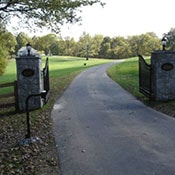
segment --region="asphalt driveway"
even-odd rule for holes
[[[52,116],[54,124],[54,130],[55,138],[58,148],[58,153],[62,175],[175,175],[175,120],[171,117],[165,115],[155,111],[147,107],[137,100],[130,94],[113,81],[106,75],[105,71],[112,63],[91,68],[83,72],[77,76],[62,96],[55,104],[52,112]]]

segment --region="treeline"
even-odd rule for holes
[[[127,58],[135,56],[139,53],[145,55],[149,55],[152,51],[160,49],[161,45],[160,39],[153,33],[148,33],[139,35],[131,36],[125,38],[121,36],[114,37],[112,38],[107,36],[97,35],[93,36],[93,37],[86,33],[82,34],[78,41],[75,41],[74,38],[67,37],[63,38],[59,37],[55,34],[48,34],[41,37],[35,36],[31,38],[25,33],[20,33],[16,36],[14,36],[10,33],[6,31],[1,37],[1,41],[4,40],[4,46],[1,45],[5,54],[7,55],[7,53],[12,57],[17,54],[17,52],[21,47],[25,46],[28,42],[31,43],[32,47],[37,50],[42,54],[49,55],[63,55],[84,57],[86,56],[94,58],[94,57],[99,58],[118,59]]]
[[[48,55],[63,55],[83,57],[99,58],[118,59],[127,58],[138,55],[136,53],[140,53],[144,55],[149,55],[153,50],[160,49],[161,45],[160,40],[154,33],[148,33],[140,35],[132,36],[125,38],[120,36],[111,38],[107,36],[97,35],[93,36],[93,37],[86,33],[82,34],[78,41],[75,41],[74,38],[67,37],[63,38],[59,37],[55,34],[50,34],[40,37],[34,36],[36,37],[30,38],[26,33],[19,33],[16,37],[15,55],[18,50],[28,42],[32,44],[33,48],[39,51],[43,54]]]
[[[0,41],[1,39],[0,48],[0,76],[4,71],[5,67],[5,63],[8,58],[12,58],[16,57],[18,51],[21,47],[25,46],[28,42],[31,43],[32,47],[37,50],[42,54],[47,55],[57,55],[85,57],[94,58],[120,59],[132,57],[137,55],[138,53],[146,56],[155,50],[161,49],[161,43],[160,38],[157,37],[155,33],[151,32],[145,34],[130,36],[126,38],[121,36],[112,37],[99,35],[91,36],[89,34],[85,33],[82,34],[78,41],[75,41],[74,38],[67,37],[63,38],[59,37],[55,34],[48,34],[44,36],[40,37],[38,36],[30,37],[25,33],[19,33],[16,37],[5,29],[1,25],[0,30]],[[171,35],[175,34],[174,29],[171,29]]]

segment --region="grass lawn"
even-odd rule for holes
[[[128,59],[125,61],[120,63],[113,66],[108,69],[108,74],[112,79],[118,83],[125,89],[135,96],[137,98],[147,105],[151,106],[152,107],[157,110],[172,116],[175,116],[175,100],[173,100],[165,102],[158,102],[152,101],[150,100],[139,92],[139,71],[138,58],[136,57]],[[150,60],[147,56],[146,60],[149,64],[150,62]]]
[[[50,76],[53,77],[59,77],[71,74],[87,68],[92,66],[105,63],[110,62],[110,60],[102,59],[92,59],[86,60],[85,58],[62,56],[52,56],[47,58],[49,58],[49,60]],[[15,59],[11,59],[13,60],[9,60],[8,65],[6,69],[6,71],[4,75],[0,76],[0,84],[16,80],[16,63]],[[42,58],[43,68],[44,66],[46,57],[44,57]],[[86,63],[86,66],[83,64]]]
[[[54,80],[56,77],[56,82],[62,81],[62,80],[64,76],[64,81],[70,80],[68,79],[72,76],[73,76],[82,70],[83,70],[89,67],[105,63],[110,62],[110,60],[102,59],[91,59],[87,60],[84,58],[77,57],[59,56],[53,56],[49,57],[49,65],[50,73],[49,71],[51,82],[51,86],[54,87],[55,80]],[[8,82],[12,82],[16,80],[16,63],[15,59],[11,59],[13,60],[9,60],[8,65],[6,69],[6,71],[4,75],[0,76],[0,84],[2,84]],[[2,88],[4,89],[0,89],[0,94],[13,91],[13,89],[11,88]],[[45,66],[45,62],[46,58],[45,56],[42,60],[43,67]]]
[[[138,59],[136,58],[131,58],[133,59],[128,59],[125,61],[120,63],[113,66],[108,69],[108,74],[112,79],[118,83],[128,91],[132,93],[132,94],[138,98],[142,98],[144,97],[143,95],[139,93],[139,80]]]
[[[42,141],[42,143],[38,143],[32,144],[28,146],[15,146],[19,141],[23,139],[26,133],[26,113],[6,115],[7,111],[8,112],[14,111],[14,108],[6,109],[0,109],[0,140],[1,138],[0,147],[0,174],[16,174],[20,175],[27,174],[25,175],[38,174],[36,175],[46,174],[59,175],[59,164],[56,147],[52,131],[52,121],[50,116],[52,108],[55,102],[65,89],[79,72],[89,67],[109,62],[112,60],[96,59],[89,59],[88,62],[85,58],[69,57],[63,57],[53,56],[49,58],[50,88],[51,90],[49,100],[47,104],[41,109],[34,111],[30,112],[31,126],[31,136],[35,136],[39,137]],[[16,80],[16,64],[15,60],[10,60],[7,67],[6,73],[2,76],[0,76],[0,84]],[[0,94],[5,93],[12,91],[12,89],[6,89],[0,91]],[[46,58],[42,58],[43,66],[44,67]],[[0,99],[0,102],[4,103],[4,99]]]
[[[28,146],[17,146],[16,143],[22,139],[26,133],[26,113],[18,114],[5,115],[6,110],[0,108],[0,140],[1,138],[0,147],[0,172],[3,174],[17,174],[21,175],[24,174],[28,175],[33,174],[41,175],[42,174],[46,174],[59,175],[59,161],[57,156],[57,152],[53,135],[52,130],[52,121],[50,115],[53,105],[58,98],[67,87],[76,75],[81,71],[89,67],[109,62],[112,60],[94,59],[89,59],[88,62],[85,58],[69,57],[61,57],[53,56],[49,58],[50,80],[50,87],[51,91],[49,100],[47,104],[41,109],[34,111],[30,112],[31,124],[31,136],[38,136],[42,141],[42,143],[38,143],[32,144]],[[140,100],[154,108],[158,110],[168,114],[174,116],[175,112],[175,100],[167,102],[155,102],[151,101],[139,92],[139,81],[138,62],[138,58],[132,58],[125,61],[115,65],[109,68],[107,72],[110,77],[124,88],[135,96]],[[16,80],[16,64],[15,60],[10,60],[7,67],[6,73],[2,76],[0,76],[0,84]],[[13,89],[6,89],[0,91],[0,95],[3,92],[8,92]],[[46,58],[42,58],[44,68],[45,60]],[[147,58],[148,63],[150,58]],[[3,101],[0,99],[1,103]]]

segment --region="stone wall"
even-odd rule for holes
[[[16,60],[17,75],[18,89],[18,93],[19,107],[20,111],[25,111],[26,109],[26,103],[25,105],[26,99],[27,97],[32,94],[38,94],[43,90],[42,73],[42,66],[41,59],[40,57],[36,57],[31,55],[32,56],[25,56],[17,57]],[[31,110],[39,108],[41,108],[43,104],[42,100],[40,96],[36,97],[31,97],[28,104],[29,104],[29,109]]]
[[[168,100],[175,99],[175,52],[171,51],[157,51],[151,54],[151,65],[152,77],[151,75],[152,80],[151,81],[152,83],[153,99],[157,101],[164,101]]]

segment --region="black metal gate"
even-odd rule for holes
[[[50,94],[50,89],[49,74],[49,62],[47,57],[46,61],[45,66],[43,69],[43,77],[44,89],[46,92],[45,104],[47,102]]]
[[[145,95],[146,96],[150,98],[151,98],[152,91],[151,88],[151,66],[148,64],[146,62],[142,56],[140,55],[138,55],[139,59],[139,91]]]

